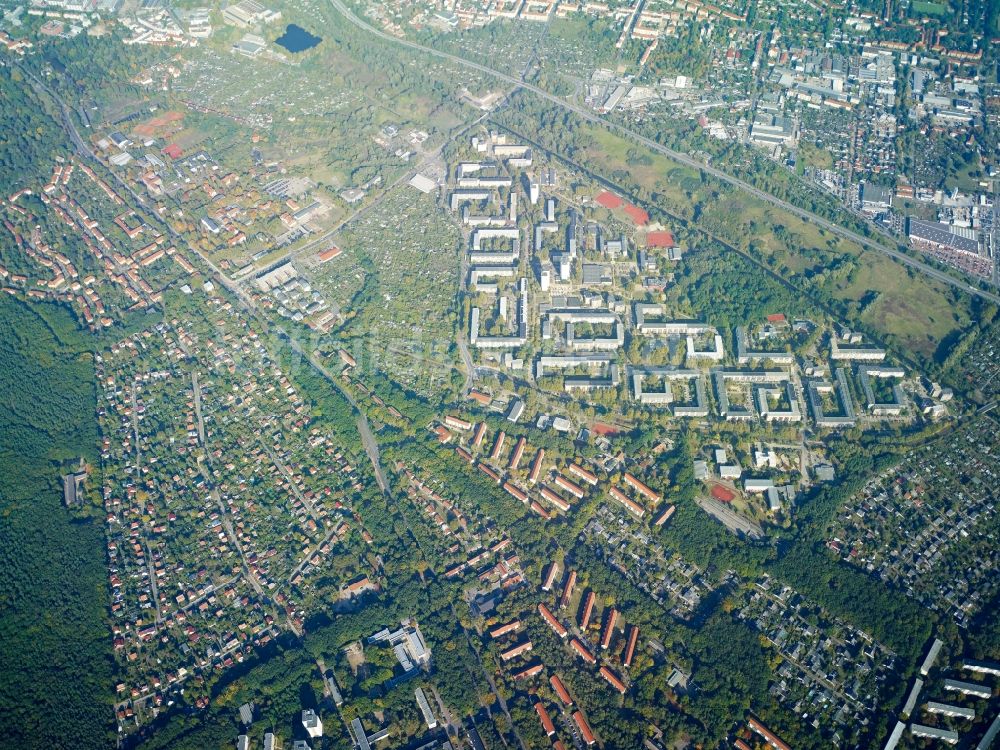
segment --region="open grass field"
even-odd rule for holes
[[[927,0],[914,0],[911,4],[911,15],[918,16],[926,15],[942,17],[948,14],[949,8],[946,4]]]
[[[803,142],[800,146],[798,153],[799,164],[805,166],[810,166],[822,169],[829,169],[833,167],[834,162],[832,154],[828,150],[817,148],[813,143]]]
[[[942,341],[954,331],[965,328],[970,323],[970,314],[964,300],[955,301],[950,293],[935,282],[901,268],[890,260],[878,258],[857,274],[852,284],[839,290],[843,294],[854,294],[860,299],[873,292],[879,296],[866,306],[861,316],[863,321],[895,338],[907,347],[927,358],[933,357]]]
[[[603,128],[588,126],[586,130],[596,144],[588,150],[588,155],[604,160],[610,165],[616,164],[615,168],[621,168],[624,164],[635,180],[643,185],[656,186],[657,191],[677,200],[685,200],[685,190],[682,184],[687,180],[700,181],[698,172],[675,162],[660,154],[646,154],[645,150]],[[641,150],[648,159],[643,159],[643,163],[636,162],[629,164],[629,152]]]
[[[872,326],[886,340],[895,343],[906,352],[928,359],[935,356],[941,341],[970,322],[972,305],[968,297],[958,296],[941,284],[908,269],[885,256],[829,234],[791,214],[739,192],[723,192],[707,182],[689,196],[682,184],[686,177],[697,180],[699,176],[663,156],[650,154],[651,164],[628,164],[628,151],[636,147],[624,139],[601,128],[583,126],[593,145],[587,149],[587,160],[594,170],[607,176],[623,171],[640,186],[657,192],[676,205],[699,203],[701,214],[693,229],[701,226],[736,244],[743,238],[749,238],[752,254],[774,271],[798,284],[809,286],[839,302],[857,303],[862,321]]]

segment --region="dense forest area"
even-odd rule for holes
[[[34,96],[21,71],[14,67],[0,66],[0,100],[3,104],[0,120],[0,185],[4,186],[5,193],[21,187],[32,187],[40,174],[49,170],[51,166],[50,161],[55,155],[66,155],[62,145],[62,134],[57,122],[48,114],[42,102]]]
[[[110,644],[102,606],[106,598],[102,529],[95,520],[73,514],[63,506],[60,476],[81,457],[95,467],[97,443],[94,376],[89,344],[65,310],[52,305],[30,305],[4,296],[0,301],[0,473],[0,687],[7,747],[106,748],[114,740],[109,690],[112,683]]]

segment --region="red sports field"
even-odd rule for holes
[[[623,205],[622,199],[609,191],[603,191],[595,199],[598,204],[609,209],[617,209]]]
[[[722,502],[729,503],[735,498],[735,493],[723,486],[718,484],[714,484],[711,489],[711,493],[712,497]]]

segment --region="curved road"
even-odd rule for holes
[[[981,290],[900,251],[877,243],[855,232],[787,202],[740,179],[687,155],[668,148],[624,126],[606,119],[581,106],[572,103],[518,78],[456,55],[425,46],[407,39],[394,36],[374,27],[359,17],[341,0],[330,0],[332,6],[353,25],[377,37],[394,44],[437,57],[482,73],[524,89],[577,115],[587,121],[602,126],[690,168],[700,170],[755,197],[785,210],[828,231],[868,248],[885,254],[943,283],[981,298],[1000,304],[1000,295]]]
[[[329,370],[317,359],[305,351],[299,342],[280,326],[275,326],[274,329],[278,335],[286,340],[291,348],[302,357],[318,372],[334,386],[349,403],[357,415],[356,423],[363,444],[373,468],[378,485],[384,494],[390,495],[389,483],[381,465],[380,449],[364,412],[351,393],[338,382],[335,375]]]

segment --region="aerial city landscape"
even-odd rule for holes
[[[1000,2],[984,0],[219,0],[0,0],[0,709],[8,748],[159,750],[576,750],[1000,748]]]

